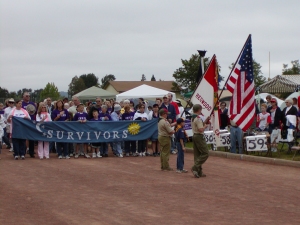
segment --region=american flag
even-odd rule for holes
[[[253,70],[252,47],[251,36],[250,34],[240,55],[229,77],[228,81],[226,85],[227,89],[232,93],[232,97],[228,113],[230,119],[234,121],[243,131],[246,131],[251,125],[255,117],[255,96],[254,81]]]

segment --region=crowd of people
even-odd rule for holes
[[[183,168],[184,160],[183,152],[185,149],[184,145],[188,138],[184,130],[183,109],[180,100],[173,100],[172,92],[155,100],[155,104],[150,106],[143,98],[139,98],[139,102],[136,106],[133,101],[127,99],[117,102],[112,99],[104,101],[101,97],[97,97],[94,101],[89,101],[84,104],[80,102],[79,98],[74,96],[70,102],[67,98],[53,101],[50,97],[41,102],[37,103],[30,101],[30,93],[24,92],[22,100],[7,99],[4,104],[0,104],[0,122],[3,129],[2,140],[8,150],[12,152],[15,160],[24,159],[27,152],[31,158],[35,158],[34,146],[38,146],[37,156],[41,159],[45,158],[49,160],[49,153],[56,152],[58,159],[70,159],[71,157],[78,158],[82,156],[86,158],[95,158],[108,157],[108,150],[110,145],[114,155],[118,157],[141,156],[161,156],[162,170],[170,170],[169,166],[165,166],[165,161],[169,159],[169,154],[178,154],[177,172],[188,172]],[[115,121],[138,120],[145,121],[154,119],[158,121],[165,116],[159,112],[167,112],[165,122],[170,125],[172,132],[168,132],[165,138],[171,143],[167,150],[162,157],[161,152],[163,140],[160,140],[161,135],[156,139],[132,141],[117,141],[110,143],[105,142],[101,143],[87,143],[81,144],[75,143],[53,142],[49,142],[37,140],[28,140],[12,138],[12,117],[17,117],[32,120],[39,122],[61,121],[65,122],[72,121],[77,121],[81,123],[88,121],[94,122],[101,121]],[[148,141],[151,141],[152,152],[148,152]],[[174,133],[177,138],[171,138]]]

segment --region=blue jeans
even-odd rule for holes
[[[177,151],[178,149],[177,157],[177,170],[183,170],[184,168],[184,152],[183,150],[180,142],[175,143],[177,144]]]
[[[103,142],[101,143],[100,144],[100,154],[104,155],[102,154],[108,154],[108,143],[104,142]]]
[[[121,143],[122,142],[113,142],[113,149],[114,153],[118,155],[121,154],[122,154]]]
[[[7,136],[6,128],[3,128],[4,134],[2,138],[2,141],[5,143],[7,147],[11,147],[9,140]]]
[[[24,139],[12,138],[12,140],[14,151],[14,156],[25,156],[26,140]]]
[[[68,156],[68,143],[58,142],[56,142],[58,156],[61,156],[63,152],[63,154],[64,156]],[[63,151],[62,150],[63,148]]]
[[[243,132],[239,127],[235,127],[231,126],[230,129],[230,137],[231,145],[230,152],[233,153],[237,153],[236,150],[236,142],[238,142],[238,144],[239,154],[243,154],[243,145],[242,140],[243,136]]]

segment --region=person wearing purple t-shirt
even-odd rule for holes
[[[88,114],[85,112],[84,111],[84,106],[81,102],[76,108],[77,108],[77,113],[75,113],[73,120],[73,121],[77,121],[81,123],[85,123],[86,122],[88,118]],[[88,154],[88,144],[86,143],[83,144],[83,149],[85,153],[85,157],[87,158],[91,158],[90,157]],[[75,158],[78,158],[79,154],[78,154],[81,143],[77,143],[75,149],[76,147],[75,154]]]
[[[64,108],[64,104],[62,100],[58,100],[55,105],[56,106],[54,110],[52,111],[51,115],[52,121],[69,121],[69,114],[67,110],[65,109]],[[69,155],[68,154],[68,143],[60,142],[56,142],[57,152],[58,154],[58,158],[61,159],[63,158],[62,153],[62,148],[63,150],[64,156],[66,159],[70,159]]]
[[[102,145],[104,143],[97,142],[93,142],[95,143],[91,143],[91,148],[93,153],[92,157],[94,158],[98,157],[99,158],[103,157],[102,156],[99,149]],[[94,108],[92,112],[92,117],[93,115],[92,119],[89,120],[92,122],[99,122],[103,121],[99,119],[99,109]]]
[[[22,108],[28,111],[30,116],[31,120],[35,121],[36,112],[37,110],[36,105],[35,103],[30,101],[30,94],[27,92],[25,92],[23,93]],[[34,140],[28,140],[29,148],[29,154],[31,158],[35,158],[34,154]],[[34,107],[33,111],[34,111],[33,113],[26,109],[28,105],[32,105]]]
[[[101,108],[101,113],[99,113],[99,120],[102,121],[112,121],[112,119],[110,115],[107,111],[107,105],[102,105]],[[100,144],[100,152],[101,156],[106,157],[108,157],[108,144],[110,143],[103,142],[101,143]],[[112,144],[111,145],[112,147]]]
[[[124,145],[125,151],[127,158],[131,153],[131,155],[136,156],[136,141],[124,141]],[[124,111],[125,111],[122,115],[122,120],[126,121],[127,120],[133,120],[135,112],[132,112],[129,105],[127,105],[124,107]]]
[[[107,107],[107,113],[111,114],[112,110],[112,106],[111,101],[107,100],[105,103],[105,104]]]

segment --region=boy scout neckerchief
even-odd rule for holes
[[[194,121],[194,120],[198,115],[197,114],[193,114],[192,117],[192,121]]]
[[[175,133],[176,132],[181,128],[183,127],[181,125],[177,125],[175,129]]]

